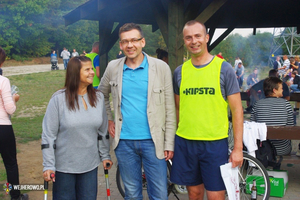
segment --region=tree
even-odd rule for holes
[[[223,55],[228,62],[233,64],[236,57],[238,56],[243,62],[244,66],[266,66],[268,61],[269,52],[271,47],[272,39],[272,33],[261,33],[259,32],[255,35],[250,35],[247,37],[242,37],[241,35],[237,34],[230,35],[210,52],[215,55],[221,51]]]
[[[27,57],[36,57],[43,56],[50,53],[50,48],[62,48],[62,45],[70,45],[75,43],[76,48],[81,46],[78,43],[78,38],[73,39],[73,36],[80,37],[80,32],[75,26],[79,27],[83,24],[72,25],[74,26],[64,27],[64,20],[62,16],[88,0],[16,0],[14,1],[2,1],[0,5],[0,44],[6,51],[8,55],[14,58]],[[87,23],[87,27],[91,25],[91,23]],[[57,31],[62,35],[56,35]],[[95,37],[92,33],[92,41]],[[62,44],[60,38],[64,39]],[[53,37],[54,34],[57,37]],[[84,45],[85,48],[88,47]]]

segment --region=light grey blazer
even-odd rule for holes
[[[176,116],[171,71],[169,67],[164,61],[151,57],[144,53],[147,58],[149,66],[148,83],[147,115],[152,139],[155,145],[157,159],[163,159],[165,150],[174,151],[174,140],[176,129]],[[104,95],[108,120],[115,121],[115,137],[112,145],[114,149],[117,147],[119,141],[122,124],[121,103],[122,86],[123,68],[126,57],[124,57],[119,59],[113,60],[109,63],[100,83],[99,88]],[[109,100],[109,96],[110,92],[112,97],[115,120],[113,117]]]

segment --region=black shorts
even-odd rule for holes
[[[221,176],[220,166],[228,162],[228,142],[227,138],[219,140],[213,141],[208,141],[188,140],[175,135],[175,146],[172,169],[171,172],[171,181],[176,184],[180,185],[195,186],[204,183],[206,190],[213,191],[218,191],[225,190],[225,186],[223,180]]]

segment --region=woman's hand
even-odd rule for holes
[[[20,97],[19,94],[13,94],[13,98],[14,102],[18,102]]]
[[[55,176],[53,178],[50,177],[50,174],[54,174],[55,175],[55,173],[55,172],[51,170],[47,170],[43,172],[43,177],[45,181],[49,181],[53,180],[51,181],[55,182]]]
[[[102,163],[103,161],[103,166],[105,170],[107,170],[111,168],[113,164],[114,163],[110,160],[103,160]],[[108,165],[109,165],[109,166],[108,167]]]

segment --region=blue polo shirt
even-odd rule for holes
[[[144,59],[140,66],[133,70],[124,63],[123,72],[122,92],[121,111],[123,118],[122,126],[121,130],[120,139],[137,140],[151,139],[150,129],[149,127],[147,115],[147,107],[148,85],[148,71],[149,65],[146,57],[144,54]]]

